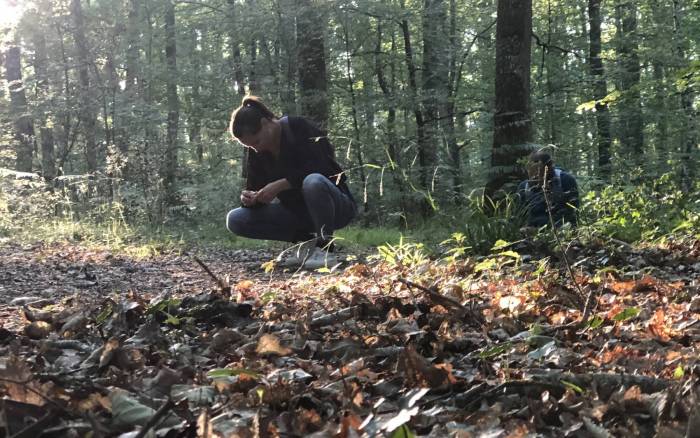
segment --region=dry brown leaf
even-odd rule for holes
[[[258,344],[256,348],[256,352],[261,355],[272,354],[274,355],[285,356],[290,354],[292,350],[290,348],[282,346],[279,340],[275,335],[269,334],[265,334],[259,339]]]

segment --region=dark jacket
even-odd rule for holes
[[[548,192],[549,203],[552,207],[552,217],[556,225],[560,225],[566,222],[576,225],[577,221],[576,214],[580,204],[577,183],[575,177],[560,169],[555,169],[555,174],[549,182],[550,192]],[[540,227],[550,223],[549,215],[547,211],[547,204],[541,187],[534,186],[527,180],[520,183],[517,191],[520,202],[524,205],[527,215],[527,222],[529,226]]]
[[[320,173],[336,184],[341,191],[351,196],[346,182],[347,178],[341,167],[335,160],[333,147],[328,140],[327,135],[312,122],[304,117],[286,116],[279,119],[282,126],[280,142],[280,152],[277,159],[269,152],[257,153],[254,149],[249,149],[247,165],[247,174],[246,189],[257,191],[269,183],[284,178],[288,180],[292,188],[278,194],[278,198],[284,206],[296,212],[305,212],[306,208],[301,192],[302,183],[305,177],[313,173]]]

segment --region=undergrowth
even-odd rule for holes
[[[193,246],[214,246],[220,248],[279,248],[285,244],[277,242],[258,241],[233,236],[225,227],[224,220],[228,206],[215,197],[187,196],[187,202],[164,212],[163,220],[155,224],[145,219],[153,214],[146,213],[144,204],[137,202],[138,194],[129,191],[127,187],[110,188],[112,195],[110,199],[96,195],[100,190],[80,179],[59,189],[51,189],[39,178],[2,171],[0,175],[0,242],[79,242],[83,245],[98,245],[140,256],[184,250]],[[457,258],[473,254],[490,254],[496,244],[517,242],[527,237],[520,232],[525,218],[522,208],[514,197],[508,196],[495,200],[482,196],[466,197],[462,206],[439,209],[428,219],[407,230],[380,224],[365,227],[355,224],[335,233],[340,245],[351,250],[376,248],[388,258],[402,259],[426,256]],[[578,230],[563,230],[562,235],[569,240],[596,235],[629,242],[658,242],[674,236],[698,237],[700,226],[700,199],[695,191],[687,192],[676,187],[670,175],[665,175],[647,184],[620,187],[608,186],[583,193]],[[540,240],[550,240],[548,230],[544,229],[538,234]]]

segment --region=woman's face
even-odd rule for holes
[[[242,144],[259,152],[271,151],[275,148],[274,141],[273,122],[264,118],[261,121],[261,128],[254,134],[243,135],[238,139]]]

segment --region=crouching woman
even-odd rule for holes
[[[249,149],[246,164],[247,178],[245,187],[240,196],[242,206],[229,211],[226,222],[227,228],[236,235],[256,239],[264,239],[291,242],[306,242],[294,251],[297,260],[291,260],[291,264],[298,262],[310,268],[329,264],[328,258],[334,231],[347,226],[357,213],[357,207],[347,185],[347,177],[334,158],[334,150],[323,131],[306,118],[290,116],[277,117],[256,97],[247,95],[232,115],[229,130],[232,136]],[[316,260],[323,257],[323,264]]]

